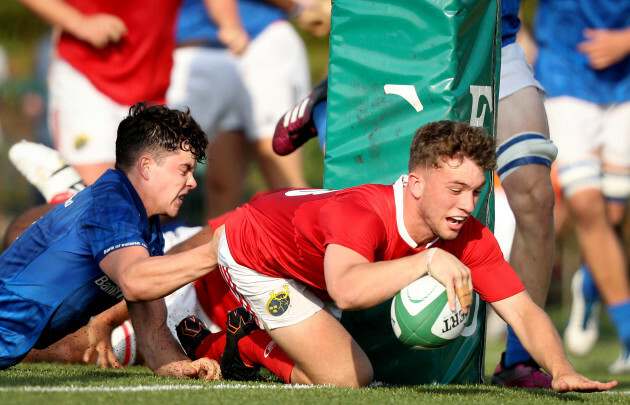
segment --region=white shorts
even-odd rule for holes
[[[603,106],[572,97],[564,96],[549,98],[545,103],[549,125],[551,138],[559,150],[557,159],[559,171],[566,162],[575,162],[575,157],[598,156],[601,162],[621,167],[630,167],[630,102],[619,104]]]
[[[500,100],[514,93],[523,88],[531,86],[536,87],[543,94],[546,92],[542,86],[534,77],[533,69],[531,65],[527,63],[524,51],[518,43],[513,43],[501,48],[501,68],[500,77],[499,100]]]
[[[494,202],[495,206],[494,213],[495,218],[494,225],[494,234],[499,244],[505,260],[508,262],[513,242],[516,224],[514,215],[509,205],[506,194],[503,188],[499,187],[494,187]]]
[[[167,326],[178,342],[176,328],[181,320],[190,316],[194,316],[203,321],[212,333],[219,332],[222,328],[213,323],[203,309],[199,301],[194,287],[194,283],[189,283],[164,298],[168,312],[167,321]],[[167,252],[172,247],[181,242],[191,237],[200,231],[203,227],[192,227],[180,226],[171,231],[164,232],[165,247],[163,251]]]
[[[302,40],[290,23],[284,20],[278,20],[267,27],[251,41],[245,53],[237,59],[241,74],[252,100],[255,127],[254,132],[254,139],[272,138],[277,122],[281,116],[309,93],[311,88],[310,81],[310,70],[306,50]]]
[[[164,242],[164,253],[168,252],[172,247],[188,239],[196,234],[202,230],[201,226],[192,227],[184,226],[179,226],[175,228],[175,229],[163,232]]]
[[[171,75],[171,82],[166,95],[168,105],[172,108],[182,110],[189,108],[192,115],[206,133],[210,142],[218,131],[241,131],[250,138],[253,131],[253,121],[251,101],[236,65],[225,49],[197,46],[177,48],[174,53],[174,63]]]
[[[101,92],[81,73],[64,60],[56,57],[51,63],[49,74],[49,123],[55,147],[70,164],[78,164],[115,163],[115,145],[118,126],[122,119],[128,115],[130,106],[119,104]]]
[[[296,324],[310,317],[325,307],[334,316],[340,319],[341,311],[332,303],[325,303],[317,297],[309,287],[297,280],[272,277],[261,274],[245,266],[238,264],[231,255],[226,236],[224,232],[220,239],[218,257],[220,271],[230,288],[246,309],[254,315],[258,324],[262,328],[266,327],[272,329]]]

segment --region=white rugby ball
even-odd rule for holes
[[[136,353],[137,349],[135,333],[132,326],[131,322],[128,320],[112,331],[111,340],[114,353],[120,364],[124,366],[133,365],[136,360]]]
[[[456,311],[452,313],[449,307],[445,287],[431,276],[426,275],[413,282],[396,294],[391,305],[391,320],[392,328],[397,338],[404,344],[414,349],[427,350],[443,347],[460,336],[468,320],[468,314],[463,314],[458,300],[456,298]]]

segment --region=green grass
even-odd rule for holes
[[[0,403],[45,405],[52,404],[119,404],[123,401],[134,404],[192,403],[233,404],[382,404],[449,404],[471,403],[530,404],[584,403],[595,404],[630,404],[630,375],[616,376],[620,385],[608,394],[562,394],[541,390],[510,389],[488,385],[410,386],[377,386],[372,388],[354,389],[328,387],[298,388],[272,382],[258,383],[239,383],[222,381],[206,382],[157,377],[144,367],[131,367],[123,371],[101,370],[94,366],[43,364],[22,364],[0,373]],[[583,358],[571,358],[578,371],[592,378],[608,382],[612,377],[605,371],[618,355],[619,348],[611,325],[604,319],[601,338],[592,353]],[[503,343],[487,343],[485,375],[488,382],[503,349]],[[567,316],[566,311],[551,308],[550,313],[558,326],[563,325]]]

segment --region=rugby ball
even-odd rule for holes
[[[136,360],[136,353],[137,349],[135,333],[130,321],[126,320],[123,324],[113,330],[111,337],[111,341],[114,353],[120,364],[124,366],[133,365]]]
[[[392,328],[397,338],[404,344],[414,349],[425,350],[437,349],[446,345],[459,337],[464,329],[468,319],[468,314],[463,314],[458,300],[456,298],[456,312],[451,312],[448,303],[446,289],[442,284],[429,275],[425,275],[413,282],[396,294],[392,301],[391,308],[391,320]]]

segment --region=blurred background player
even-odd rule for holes
[[[75,167],[87,185],[92,184],[106,169],[114,167],[116,128],[133,103],[144,100],[162,103],[168,86],[174,46],[174,24],[180,0],[161,1],[158,7],[149,2],[104,1],[52,0],[19,0],[26,6],[55,28],[60,30],[49,72],[49,121],[54,145],[69,163]]]
[[[167,93],[167,102],[175,108],[189,107],[211,139],[210,156],[206,173],[205,211],[211,217],[232,209],[241,203],[249,157],[250,142],[258,146],[260,164],[271,188],[306,185],[303,176],[300,157],[282,159],[275,155],[261,152],[270,148],[271,134],[262,117],[273,116],[275,120],[282,110],[274,114],[274,109],[284,109],[295,101],[294,88],[304,93],[304,78],[308,76],[305,53],[301,40],[285,20],[288,12],[299,25],[313,33],[320,35],[328,33],[330,16],[318,6],[302,7],[290,0],[273,2],[276,6],[264,1],[252,0],[239,2],[239,19],[215,18],[221,11],[222,2],[213,0],[210,9],[206,9],[202,0],[184,0],[178,20],[177,41],[170,87]],[[280,98],[275,102],[268,102],[271,96]],[[245,75],[250,78],[246,89],[244,81]],[[221,22],[219,28],[214,20]],[[256,102],[254,111],[251,102]],[[255,111],[258,118],[254,120]]]
[[[166,96],[168,105],[177,109],[189,108],[192,114],[209,137],[209,144],[213,143],[218,133],[224,132],[229,140],[242,138],[253,131],[253,121],[251,100],[240,74],[236,63],[219,39],[216,27],[209,15],[214,11],[215,17],[223,11],[223,2],[213,0],[205,5],[203,0],[183,0],[177,22],[176,40],[177,46],[173,56],[174,62],[171,74],[171,80]],[[210,211],[210,200],[212,193],[212,178],[230,178],[236,174],[226,168],[222,168],[223,161],[215,162],[218,157],[211,157],[207,163],[205,178],[206,183],[201,191],[206,213]],[[228,39],[232,45],[232,52],[244,53],[249,41],[249,36],[242,30],[240,16],[237,12],[234,20],[226,23],[238,26],[237,34]],[[232,179],[236,182],[225,191],[241,191],[242,177]],[[234,166],[242,165],[247,159],[233,156],[236,161],[225,163]],[[246,153],[246,150],[238,149],[232,153]],[[218,170],[217,174],[211,175],[208,170]],[[199,213],[196,217],[204,218],[203,213]],[[187,211],[196,207],[189,207]]]
[[[272,137],[277,120],[287,110],[308,93],[311,87],[308,61],[303,41],[286,18],[293,17],[298,25],[317,35],[326,35],[330,27],[330,10],[320,6],[304,7],[291,1],[276,1],[281,7],[257,0],[239,0],[239,7],[244,29],[250,41],[244,53],[234,58],[251,99],[254,124],[250,132],[242,136],[234,136],[239,127],[233,124],[220,129],[209,148],[207,192],[210,203],[209,217],[214,217],[235,208],[242,203],[243,185],[249,158],[250,143],[252,145],[262,171],[270,189],[307,187],[303,172],[301,153],[285,157],[274,154],[272,148]],[[222,26],[209,31],[215,36],[222,31]],[[216,42],[216,38],[205,38]]]
[[[564,337],[568,350],[579,355],[585,355],[593,347],[598,335],[598,305],[600,293],[616,330],[622,346],[620,358],[608,369],[611,373],[630,372],[630,286],[628,280],[628,261],[620,240],[620,226],[624,217],[630,190],[630,2],[599,2],[596,8],[589,1],[576,0],[565,2],[540,0],[536,11],[534,33],[538,49],[535,74],[547,90],[548,98],[545,104],[549,118],[552,139],[559,148],[558,161],[559,177],[567,207],[573,220],[584,262],[575,274],[572,284],[573,301],[571,313]]]

